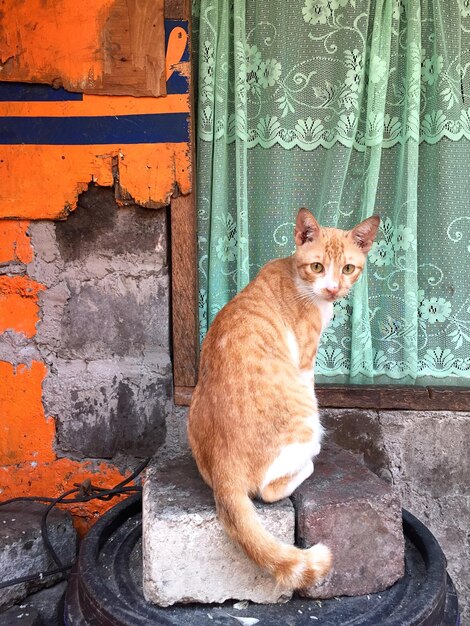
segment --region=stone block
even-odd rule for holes
[[[25,503],[15,503],[0,507],[0,582],[46,571],[57,567],[45,548],[41,534],[41,521],[46,505],[30,502]],[[63,563],[67,565],[75,560],[77,544],[76,532],[73,526],[71,516],[66,512],[55,509],[48,514],[48,532],[51,543]],[[0,590],[0,608],[8,607],[24,599],[27,595],[45,587],[54,584],[57,580],[57,576],[46,576],[41,579],[14,585]]]
[[[323,583],[302,592],[304,596],[322,599],[344,595],[349,596],[362,595],[381,591],[389,587],[404,574],[404,540],[402,526],[401,506],[398,496],[391,487],[371,472],[350,453],[330,443],[321,452],[315,463],[315,473],[297,489],[293,497],[297,520],[297,542],[300,547],[307,547],[321,541],[332,550],[334,562],[332,571]]]
[[[253,601],[259,603],[272,603],[286,601],[290,596],[277,587],[275,581],[248,558],[239,546],[228,537],[217,519],[212,492],[202,481],[192,460],[185,460],[176,465],[168,465],[163,468],[155,467],[149,470],[145,482],[143,500],[143,588],[146,599],[161,606],[169,606],[178,602],[221,603],[228,599]],[[294,544],[295,518],[292,503],[287,499],[272,505],[256,504],[263,525],[274,535],[285,543]]]

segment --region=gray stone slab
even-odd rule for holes
[[[63,626],[63,600],[68,583],[64,581],[51,587],[43,589],[26,597],[22,602],[20,608],[23,612],[36,611],[39,615],[41,622],[44,626]]]
[[[0,626],[48,626],[50,625],[42,621],[38,612],[33,607],[19,607],[15,606],[0,613]]]
[[[46,571],[57,567],[46,550],[41,535],[41,523],[42,515],[46,507],[41,504],[29,502],[25,503],[16,503],[0,507],[0,582]],[[76,532],[73,526],[71,516],[66,512],[55,509],[48,515],[48,532],[51,543],[58,555],[66,566],[75,560],[77,544]],[[47,577],[30,582],[17,584],[0,590],[0,608],[5,608],[21,601],[31,593],[57,582],[58,577]]]
[[[168,465],[164,468],[155,467],[149,470],[145,482],[143,500],[143,588],[146,599],[162,606],[169,606],[178,602],[221,603],[228,599],[249,600],[260,603],[273,603],[287,600],[290,596],[276,586],[275,581],[251,561],[237,544],[232,541],[224,531],[217,518],[211,490],[203,482],[192,459],[176,465]],[[263,524],[270,532],[285,543],[294,544],[295,523],[293,506],[288,499],[272,505],[257,504],[257,509]]]
[[[361,595],[382,591],[390,586],[404,574],[404,540],[402,526],[401,504],[398,496],[388,484],[381,480],[356,459],[352,454],[332,444],[322,450],[315,462],[315,473],[298,488],[293,497],[297,515],[297,543],[304,548],[321,541],[332,550],[334,562],[332,571],[323,583],[302,592],[306,597],[321,598]]]

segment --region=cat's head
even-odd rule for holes
[[[366,257],[372,245],[380,223],[380,217],[376,215],[371,216],[349,231],[332,228],[321,227],[310,212],[306,208],[301,208],[297,216],[294,234],[296,246],[296,251],[294,256],[297,270],[297,283],[304,296],[326,300],[332,302],[345,296],[361,274],[366,261]]]

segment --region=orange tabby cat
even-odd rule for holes
[[[313,472],[312,458],[319,454],[322,432],[313,385],[313,369],[321,333],[332,317],[334,301],[346,295],[361,273],[381,220],[377,215],[368,218],[350,231],[321,227],[307,209],[299,209],[295,229],[296,252],[293,256],[272,261],[263,267],[255,279],[217,314],[203,342],[198,383],[194,392],[189,414],[188,429],[190,444],[200,472],[213,491],[219,518],[229,535],[240,544],[250,558],[273,575],[280,585],[292,589],[308,587],[322,579],[331,568],[332,558],[329,548],[319,543],[306,550],[281,543],[263,528],[251,500],[255,496],[269,503],[287,497]]]

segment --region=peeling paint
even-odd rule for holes
[[[39,317],[38,293],[46,288],[45,287],[25,276],[0,276],[0,333],[9,330],[24,334],[28,337],[34,336]]]
[[[111,487],[123,479],[125,473],[111,461],[63,458],[64,449],[60,450],[60,415],[45,408],[52,383],[56,379],[54,353],[60,341],[60,336],[45,336],[46,323],[37,324],[40,316],[60,326],[62,305],[70,299],[74,287],[60,289],[55,285],[63,269],[57,248],[46,245],[41,259],[31,245],[29,233],[36,229],[38,235],[55,231],[56,225],[41,220],[65,220],[76,208],[79,195],[91,186],[112,187],[118,204],[139,204],[153,209],[168,204],[173,194],[188,194],[191,189],[190,147],[186,137],[189,131],[189,69],[187,43],[187,23],[176,21],[166,25],[168,45],[165,67],[168,95],[161,98],[70,94],[61,90],[61,94],[51,89],[45,101],[18,97],[0,99],[0,113],[5,127],[19,133],[16,143],[11,143],[11,134],[0,135],[2,154],[0,162],[0,218],[17,218],[0,221],[0,263],[4,276],[0,276],[0,480],[2,498],[25,495],[56,496],[88,477],[100,487]],[[80,54],[91,45],[93,53],[100,38],[100,20],[117,0],[96,0],[79,3],[66,0],[50,4],[40,0],[21,2],[7,0],[7,22],[14,27],[15,13],[32,14],[38,25],[32,36],[16,42],[19,31],[10,30],[4,37],[4,14],[0,21],[1,57],[6,60],[0,70],[0,79],[32,81],[44,79],[42,62],[46,63],[54,87],[98,88],[103,72],[100,62],[92,66],[82,64]],[[134,390],[143,388],[140,369],[135,368],[137,383],[116,382],[118,393],[116,412],[128,414],[131,404],[139,413],[138,401],[150,407],[146,428],[154,428],[157,421],[163,426],[157,442],[165,435],[165,419],[156,418],[154,400],[164,396],[166,412],[171,404],[171,387],[166,382],[172,376],[168,350],[161,348],[166,362],[157,373],[163,380],[161,389],[153,388],[156,376],[149,369],[149,381],[142,400]],[[126,141],[127,136],[109,141],[99,140],[92,124],[94,119],[102,126],[101,120],[116,120],[125,131],[127,125],[140,120],[144,140]],[[77,505],[72,510],[78,527],[83,533],[114,502]],[[171,140],[165,135],[160,144],[145,138],[145,132],[155,132],[155,125],[176,133],[178,140]],[[66,26],[43,19],[44,12],[60,11],[66,6]],[[95,380],[102,363],[89,364],[79,359],[66,362],[72,369],[80,362]],[[129,434],[142,451],[151,438],[144,433],[138,439],[130,426]],[[80,128],[90,136],[80,144],[74,136]],[[152,276],[156,272],[154,250],[161,244],[152,241]],[[43,59],[35,69],[21,70],[39,59]],[[41,143],[45,128],[51,129],[49,140]],[[47,266],[43,280],[33,273]],[[70,66],[62,72],[55,62]],[[157,302],[164,301],[159,292],[155,294]],[[52,37],[44,36],[44,29],[53,33]],[[60,124],[70,137],[58,130]],[[87,28],[77,28],[75,24],[86,24]],[[63,391],[63,380],[56,394]],[[84,11],[87,19],[79,19]]]
[[[29,221],[0,221],[0,263],[5,263],[18,261],[24,263],[29,263],[33,257],[33,252],[27,232]]]
[[[0,413],[2,420],[0,427],[0,483],[2,487],[2,498],[17,497],[22,495],[55,497],[85,479],[91,477],[93,482],[101,486],[113,486],[125,477],[112,463],[87,461],[81,462],[57,457],[53,449],[55,438],[55,421],[51,418],[46,418],[42,403],[42,383],[47,372],[45,364],[35,361],[28,367],[22,364],[16,367],[9,363],[0,362]],[[109,508],[113,503],[97,503],[86,505],[74,505],[73,510],[79,530],[84,531],[94,522],[97,516]]]
[[[55,77],[64,75],[68,77],[70,85],[80,89],[86,86],[92,76],[101,77],[103,73],[103,62],[98,58],[96,42],[100,40],[102,22],[114,0],[93,0],[93,2],[78,2],[46,3],[41,0],[29,0],[25,3],[14,0],[6,0],[2,8],[2,57],[11,59],[8,75],[9,80],[30,80],[43,83],[45,74],[49,74],[51,83]],[[62,51],[61,55],[56,54],[58,50]]]
[[[43,363],[33,361],[30,367],[23,365],[14,366],[10,363],[0,362],[0,413],[2,417],[0,444],[0,466],[15,465],[35,460],[36,455],[44,461],[48,462],[54,459],[54,455],[51,444],[55,434],[54,422],[45,418],[42,402],[42,383],[47,371]]]
[[[160,98],[123,96],[71,95],[66,92],[54,99],[53,94],[42,101],[23,93],[0,100],[0,115],[7,130],[0,138],[2,157],[0,161],[0,218],[37,219],[65,219],[76,207],[79,194],[85,191],[90,182],[103,186],[116,185],[116,198],[123,203],[132,201],[150,208],[159,208],[168,204],[176,184],[182,195],[191,191],[189,135],[189,68],[187,44],[187,25],[183,27],[184,22],[168,21],[169,31],[166,58],[168,95]]]
[[[99,152],[87,146],[3,146],[4,162],[0,164],[0,178],[3,182],[0,191],[0,217],[14,217],[22,219],[64,219],[76,208],[79,195],[93,182],[102,186],[111,186],[116,182],[116,197],[123,202],[129,201],[150,208],[158,208],[167,205],[172,195],[175,181],[183,195],[191,191],[191,174],[188,145],[184,144],[164,144],[157,149],[151,144],[118,147],[101,145]],[[30,174],[26,179],[23,171],[27,162]],[[16,184],[20,177],[24,181],[20,190]],[[31,163],[35,164],[34,170],[29,167]]]
[[[165,93],[163,0],[145,0],[138,3],[128,3],[123,0],[62,0],[58,2],[3,0],[0,29],[2,45],[1,56],[6,59],[2,68],[2,80],[47,83],[57,88],[63,86],[72,91],[129,95],[150,95],[159,96]]]

